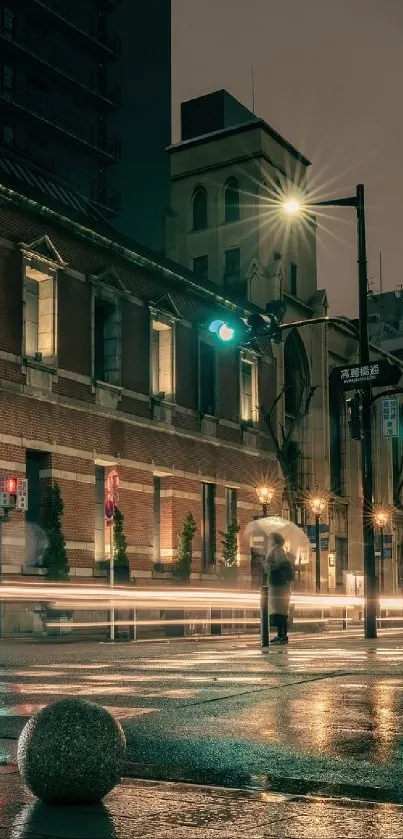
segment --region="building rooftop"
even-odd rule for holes
[[[257,116],[225,90],[219,90],[181,104],[182,129],[182,139],[168,148],[168,152],[176,152],[186,147],[190,147],[239,133],[261,128],[296,159],[305,166],[311,165],[311,161],[290,143],[266,121]]]

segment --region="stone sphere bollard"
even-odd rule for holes
[[[37,797],[46,802],[69,804],[98,802],[114,787],[121,777],[126,750],[125,736],[120,725],[108,711],[93,702],[80,699],[65,699],[49,705],[29,720],[22,732],[18,741],[17,758],[19,770],[26,785]]]

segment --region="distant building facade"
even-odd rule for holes
[[[326,294],[317,287],[315,219],[304,224],[287,221],[281,209],[281,196],[306,187],[310,161],[266,123],[247,110],[224,90],[182,104],[182,140],[171,148],[171,210],[167,239],[169,256],[195,272],[200,282],[213,282],[223,294],[227,289],[264,310],[269,300],[282,298],[287,305],[286,318],[289,323],[328,314]],[[277,369],[277,396],[276,439],[280,446],[292,427],[293,446],[289,449],[285,469],[279,469],[279,483],[291,485],[293,493],[290,510],[290,492],[285,492],[279,504],[283,514],[290,515],[313,532],[308,500],[318,487],[329,493],[330,500],[322,544],[322,587],[324,591],[345,588],[348,574],[362,573],[362,538],[360,445],[348,438],[346,394],[330,392],[329,379],[332,368],[358,362],[358,346],[351,333],[342,326],[320,324],[284,331],[284,345],[274,350]],[[374,412],[375,502],[391,504],[395,502],[396,470],[393,474],[392,441],[381,440],[377,408]],[[386,570],[387,588],[396,590],[400,557],[401,529],[400,512],[397,508],[394,517],[394,552]],[[311,402],[306,417],[300,416],[311,393]],[[373,348],[374,359],[379,353]]]
[[[214,316],[242,316],[257,309],[238,305],[233,298],[199,286],[189,272],[124,240],[114,240],[0,186],[1,237],[0,242],[0,473],[29,478],[28,523],[39,526],[45,489],[50,480],[59,482],[65,507],[63,525],[72,579],[87,582],[105,579],[105,563],[109,555],[109,541],[104,512],[108,472],[115,468],[120,476],[119,506],[124,515],[131,575],[140,583],[154,583],[154,562],[164,562],[168,571],[177,551],[178,534],[185,516],[191,510],[196,522],[191,584],[220,585],[221,533],[234,517],[241,525],[238,561],[238,585],[251,585],[250,545],[244,527],[259,510],[255,487],[275,464],[274,447],[255,408],[261,399],[273,403],[276,389],[276,367],[272,355],[248,354],[242,361],[236,347],[220,353],[207,326]],[[2,579],[32,579],[44,571],[27,552],[24,515],[16,512],[2,529]],[[17,610],[20,629],[32,628],[33,612]],[[15,629],[15,612],[7,607],[3,631]]]

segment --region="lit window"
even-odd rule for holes
[[[105,472],[105,467],[97,465],[95,467],[95,531],[94,535],[95,539],[95,561],[105,560]]]
[[[213,416],[216,414],[216,358],[215,349],[211,344],[201,341],[199,347],[199,405],[201,413]]]
[[[206,229],[208,226],[207,194],[203,187],[197,187],[193,195],[192,204],[192,212],[193,230],[199,230]]]
[[[101,297],[94,297],[93,345],[93,358],[94,378],[99,381],[118,386],[121,380],[121,325],[120,308],[116,303]]]
[[[224,194],[224,202],[225,208],[224,218],[227,223],[239,220],[240,216],[239,191],[239,187],[237,181],[232,178],[226,183]]]
[[[151,350],[152,360],[152,391],[154,396],[158,396],[172,402],[174,397],[173,376],[173,329],[172,325],[158,320],[153,320],[152,325],[152,346]]]
[[[226,513],[226,522],[227,526],[233,522],[237,522],[237,490],[232,487],[225,487]]]
[[[39,269],[32,264],[26,268],[24,289],[25,303],[25,355],[31,357],[40,356],[40,360],[52,360],[56,352],[55,303],[55,277],[44,273],[41,265]]]
[[[258,416],[258,389],[257,360],[251,355],[242,354],[240,365],[240,409],[241,421],[250,424],[257,422]]]

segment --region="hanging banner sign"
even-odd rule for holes
[[[399,436],[399,421],[398,399],[395,397],[388,397],[381,400],[381,413],[382,435],[383,438],[394,438]]]

